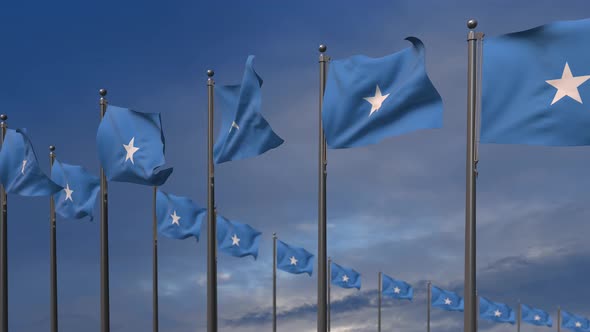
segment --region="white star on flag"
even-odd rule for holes
[[[575,322],[575,326],[577,327],[581,327],[583,325],[579,322]]]
[[[399,294],[401,290],[399,287],[395,287],[394,289],[394,293],[397,294]]]
[[[382,95],[381,91],[378,85],[377,84],[375,95],[372,97],[366,97],[362,99],[364,99],[371,104],[371,110],[369,116],[370,116],[375,112],[376,112],[381,108],[382,104],[384,101],[390,94]]]
[[[296,265],[298,261],[293,255],[291,258],[290,256],[290,265]]]
[[[181,217],[177,215],[176,211],[173,211],[175,212],[171,215],[170,215],[172,219],[172,224],[175,224],[179,226],[179,221],[181,218]]]
[[[561,79],[546,80],[546,82],[556,88],[557,90],[553,100],[552,99],[551,106],[564,97],[568,96],[581,104],[582,104],[582,100],[579,93],[578,88],[581,85],[589,79],[590,79],[590,75],[580,76],[575,77],[573,76],[568,63],[566,62],[562,75]]]
[[[541,319],[541,317],[539,315],[535,315],[534,318],[535,321],[540,321]]]
[[[349,277],[346,275],[345,274],[342,278],[342,281],[347,283],[349,281]]]
[[[67,201],[68,199],[73,202],[72,195],[72,194],[74,191],[70,189],[69,184],[67,183],[65,188],[64,189],[66,196],[64,201]]]
[[[451,305],[452,303],[452,302],[448,297],[444,300],[444,304],[447,305]]]
[[[238,238],[236,234],[234,234],[231,239],[232,239],[232,246],[234,245],[239,246],[240,239]]]
[[[238,130],[240,129],[239,125],[234,121],[232,123],[229,131],[231,132],[232,129],[235,128]]]
[[[496,317],[499,317],[503,314],[498,310],[497,309],[494,313],[495,318]]]
[[[134,144],[134,138],[136,137],[133,137],[130,141],[128,145],[123,144],[127,154],[126,155],[125,161],[130,160],[131,160],[132,164],[134,164],[134,160],[133,157],[135,153],[139,150],[139,147],[135,147]]]
[[[26,165],[28,161],[27,160],[23,160],[22,164],[21,173],[24,175],[25,174],[24,171]]]

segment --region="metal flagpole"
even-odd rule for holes
[[[467,92],[468,96],[467,113],[467,148],[466,171],[466,198],[465,239],[465,257],[464,294],[465,298],[464,317],[464,332],[477,332],[477,309],[476,286],[476,177],[477,173],[476,169],[475,146],[476,115],[477,99],[479,96],[476,95],[477,87],[477,43],[476,33],[472,30],[477,27],[477,21],[473,19],[468,21],[467,25],[470,30],[468,34],[468,83]]]
[[[208,175],[207,180],[208,184],[207,205],[208,244],[207,259],[207,332],[217,332],[217,274],[217,267],[216,260],[217,256],[216,235],[216,225],[214,195],[214,172],[213,149],[214,97],[214,82],[213,78],[214,74],[214,70],[208,70],[207,73],[208,78],[207,82],[208,92]]]
[[[558,310],[557,325],[557,331],[560,332],[561,330],[561,310],[560,306],[558,306]]]
[[[328,332],[332,331],[331,330],[331,257],[328,257],[327,270],[327,278],[328,276],[327,285],[327,328]]]
[[[378,332],[381,332],[381,317],[382,297],[382,272],[379,272],[378,275],[379,280],[378,281]]]
[[[277,257],[277,238],[276,233],[273,233],[273,332],[276,332],[277,328],[276,303],[276,279]]]
[[[8,332],[8,282],[7,249],[7,196],[3,186],[0,183],[0,202],[2,206],[2,212],[0,215],[0,261],[0,282],[1,286],[0,291],[1,291],[0,308],[0,325],[2,329],[2,332]],[[0,117],[1,122],[0,123],[1,132],[0,139],[0,146],[2,146],[7,127],[6,121],[8,117],[3,113]]]
[[[57,269],[56,246],[56,217],[54,196],[50,194],[50,317],[51,332],[58,332],[58,327],[57,292]],[[55,160],[55,146],[49,146],[50,154],[50,169],[53,165]]]
[[[320,71],[319,108],[319,171],[318,206],[318,286],[317,290],[318,294],[317,303],[317,328],[318,332],[327,332],[327,263],[327,239],[326,206],[326,181],[327,171],[326,144],[322,121],[322,114],[323,98],[326,80],[326,64],[329,59],[324,53],[328,48],[324,45],[319,46],[320,57],[319,55]]]
[[[156,206],[157,188],[155,185],[153,188],[152,210],[153,216],[153,332],[158,332],[159,326],[159,320],[158,297],[158,247],[157,223]]]
[[[109,273],[108,240],[108,190],[106,177],[102,166],[100,169],[100,186],[101,208],[100,241],[100,262],[101,284],[101,332],[110,332],[109,285]],[[101,121],[104,116],[107,108],[107,101],[105,97],[107,93],[107,89],[99,89],[100,99],[100,111]]]
[[[518,300],[518,309],[517,328],[517,332],[520,332],[521,324],[521,318],[522,312],[520,300]]]
[[[431,308],[432,296],[432,285],[431,281],[428,281],[427,284],[427,332],[430,332]]]

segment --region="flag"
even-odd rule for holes
[[[525,31],[513,33],[485,40],[483,55],[481,132],[481,143],[519,144],[557,146],[569,146],[590,145],[590,78],[590,18],[585,20],[556,22]]]
[[[291,246],[277,239],[277,267],[284,271],[295,274],[307,273],[311,276],[313,271],[314,255],[303,248],[299,247]]]
[[[382,273],[382,293],[383,295],[398,299],[406,299],[411,301],[413,297],[413,287],[409,284],[404,281],[397,280]]]
[[[25,196],[49,196],[63,189],[63,188],[48,178],[39,166],[38,161],[31,142],[26,133],[26,129],[7,129],[0,153],[0,181],[7,193]]]
[[[63,163],[56,159],[51,169],[51,179],[56,183],[63,187],[64,189],[54,194],[55,206],[55,212],[64,218],[79,219],[88,216],[93,221],[93,211],[100,188],[100,179],[87,171],[84,167],[80,166]]]
[[[421,129],[438,128],[442,126],[442,99],[428,77],[425,68],[425,54],[423,42],[414,37],[407,37],[413,46],[401,51],[381,58],[371,58],[360,55],[341,60],[335,60],[330,63],[324,97],[322,114],[323,126],[328,146],[335,149],[363,146],[377,143],[386,138],[400,135]]]
[[[431,292],[432,296],[431,301],[431,305],[438,308],[449,311],[464,311],[464,301],[462,297],[451,291],[444,290],[439,288],[435,286],[431,286]]]
[[[206,209],[195,204],[190,198],[174,195],[158,190],[156,196],[156,213],[158,225],[158,233],[169,238],[180,239],[185,239],[193,235],[198,241],[200,235],[202,222],[206,215]]]
[[[231,221],[217,214],[217,237],[218,247],[220,251],[233,256],[238,257],[253,256],[255,260],[258,255],[260,237],[262,233],[246,224],[235,221]]]
[[[105,114],[99,126],[97,134],[97,144],[99,160],[109,181],[124,182],[153,186],[162,186],[172,172],[173,168],[159,169],[165,162],[164,154],[165,146],[160,117],[160,113],[143,113],[124,108],[109,105]]]
[[[216,164],[234,160],[238,160],[260,155],[271,149],[276,148],[285,141],[275,134],[270,126],[260,113],[261,105],[261,92],[262,80],[253,68],[254,55],[247,58],[245,71],[241,84],[222,86],[216,89],[217,99],[221,105],[222,115],[222,122],[220,131],[214,147],[214,158]]]
[[[343,267],[331,261],[331,283],[340,287],[345,288],[354,288],[361,289],[361,277],[359,273],[353,269],[349,268]]]
[[[539,326],[543,326],[552,327],[552,319],[548,313],[540,309],[530,307],[524,304],[521,304],[522,321],[535,325]]]
[[[561,327],[569,329],[573,331],[580,332],[586,332],[590,330],[590,323],[588,319],[570,313],[562,310],[561,313],[562,318]]]
[[[501,303],[497,303],[480,296],[479,299],[479,313],[481,318],[496,322],[501,322],[513,324],[515,323],[515,314],[512,308],[505,304]]]

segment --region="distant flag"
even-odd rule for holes
[[[343,288],[354,288],[361,289],[361,276],[358,272],[351,268],[343,267],[331,261],[331,277],[330,275],[331,283]]]
[[[464,311],[464,301],[462,297],[451,291],[444,290],[439,288],[435,286],[432,286],[432,296],[431,305],[438,308],[449,311]]]
[[[217,214],[217,238],[218,246],[220,251],[232,256],[239,257],[252,256],[256,259],[258,255],[260,237],[262,233],[246,224],[235,221],[231,221]]]
[[[381,58],[371,58],[364,56],[354,56],[346,59],[331,61],[328,72],[322,113],[323,125],[328,146],[335,149],[363,146],[377,143],[386,138],[404,134],[421,129],[438,128],[442,126],[442,99],[428,77],[425,68],[425,54],[423,42],[414,37],[405,38],[412,43],[412,47]]]
[[[88,216],[90,220],[93,220],[93,211],[100,188],[100,179],[96,176],[90,173],[82,166],[66,164],[56,159],[51,169],[51,179],[64,189],[54,194],[55,206],[55,212],[64,218],[79,219]]]
[[[31,142],[26,133],[26,129],[7,129],[0,153],[0,181],[7,193],[25,196],[49,196],[63,189],[61,186],[50,180],[40,168]]]
[[[161,186],[168,178],[172,172],[173,168],[159,169],[165,164],[164,152],[165,148],[164,137],[159,113],[143,113],[115,106],[109,105],[99,126],[97,134],[97,144],[99,160],[109,181],[124,182],[153,186]]]
[[[158,233],[169,238],[180,239],[185,239],[192,236],[198,241],[200,235],[202,222],[206,215],[206,209],[195,204],[190,198],[174,195],[158,190],[156,196],[156,213],[158,224]]]
[[[481,143],[519,144],[557,146],[569,146],[590,145],[590,73],[590,45],[590,18],[584,20],[555,22],[532,29],[490,38],[486,38],[483,56],[481,134]]]
[[[491,301],[481,296],[479,298],[479,314],[481,318],[496,322],[500,322],[514,324],[515,322],[515,314],[512,308],[505,304]]]
[[[530,307],[524,304],[521,304],[522,321],[533,325],[542,326],[552,327],[552,320],[550,316],[547,312],[540,309]]]
[[[214,147],[214,159],[216,164],[234,160],[244,159],[260,155],[271,149],[278,147],[285,141],[275,134],[270,126],[260,113],[261,107],[261,92],[262,80],[253,68],[254,56],[250,55],[247,59],[245,72],[241,84],[216,87],[216,92],[222,112],[222,122],[220,131]]]
[[[305,250],[304,248],[292,246],[285,243],[283,241],[277,240],[277,268],[290,273],[296,274],[307,273],[311,276],[313,271],[314,255]]]
[[[570,313],[562,310],[561,313],[561,327],[574,331],[579,332],[586,332],[590,330],[590,321],[587,319]]]
[[[398,299],[406,299],[411,301],[413,297],[413,287],[409,284],[404,281],[398,280],[388,276],[382,273],[382,293],[383,295]]]

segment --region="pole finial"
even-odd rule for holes
[[[54,145],[50,145],[49,148],[50,152],[54,152],[56,148]]]
[[[7,116],[6,114],[1,114],[0,116],[0,120],[5,121],[6,121],[8,117]]]
[[[212,77],[214,76],[214,71],[210,69],[208,70],[207,71],[207,76],[211,78]]]
[[[322,43],[319,47],[319,52],[323,53],[327,51],[327,46],[323,44]]]
[[[467,23],[467,27],[472,30],[476,28],[478,24],[477,20],[473,19],[470,19]]]
[[[101,89],[99,90],[99,94],[101,97],[105,97],[107,94],[107,90],[105,89]]]

